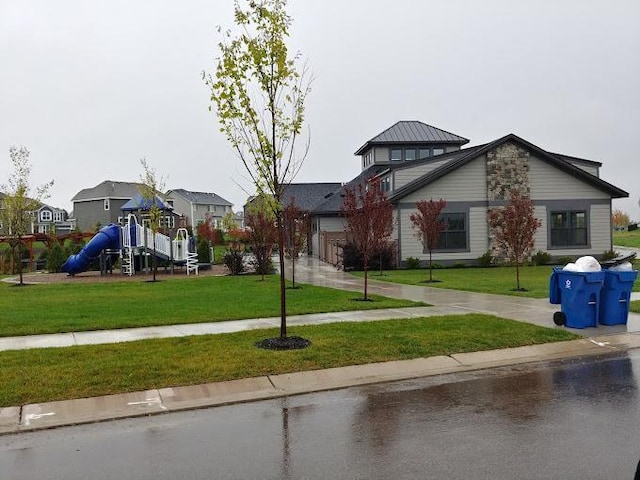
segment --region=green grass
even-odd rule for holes
[[[119,393],[165,387],[196,384],[273,374],[457,353],[569,340],[580,337],[560,329],[551,329],[480,314],[461,315],[358,323],[343,323],[289,328],[289,334],[302,336],[311,340],[313,344],[305,350],[285,351],[265,351],[253,346],[256,341],[277,335],[277,330],[255,330],[230,334],[147,340],[129,343],[0,352],[0,407]]]
[[[369,279],[407,284],[494,294],[522,296],[536,298],[546,298],[549,294],[549,282],[552,270],[552,266],[528,266],[520,268],[520,286],[527,291],[515,291],[516,285],[516,272],[514,267],[476,268],[477,267],[436,269],[433,270],[433,278],[440,282],[428,283],[429,269],[383,271],[382,277],[378,272],[369,272]],[[354,272],[355,275],[363,276],[363,272]]]
[[[158,282],[138,281],[99,283],[83,283],[43,284],[20,287],[0,282],[0,336],[8,336],[178,324],[280,316],[278,276],[268,276],[263,282],[258,276],[201,276],[188,278],[164,279]],[[301,289],[287,289],[287,311],[289,315],[425,305],[421,303],[375,296],[372,302],[356,302],[357,293],[303,284]]]
[[[632,232],[624,231],[613,231],[613,244],[619,246],[634,248],[640,248],[640,230],[630,231]]]

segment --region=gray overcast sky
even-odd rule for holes
[[[418,120],[471,139],[471,145],[485,143],[512,132],[547,150],[603,162],[601,177],[630,193],[630,199],[613,202],[638,221],[640,129],[640,2],[636,0],[436,0],[419,2],[408,0],[289,0],[289,11],[294,20],[290,45],[308,59],[315,79],[307,105],[307,117],[312,136],[311,151],[296,181],[347,181],[359,172],[359,159],[352,154],[366,141],[399,120]],[[6,183],[9,171],[8,146],[21,143],[31,149],[32,185],[55,179],[49,204],[72,210],[71,198],[81,189],[94,186],[104,180],[139,181],[141,157],[166,178],[166,187],[215,192],[241,208],[247,196],[236,184],[249,186],[242,166],[218,130],[217,118],[208,111],[209,95],[200,72],[213,70],[217,39],[215,26],[233,27],[232,0],[90,0],[0,0],[0,149],[0,183]]]

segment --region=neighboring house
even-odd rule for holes
[[[33,214],[32,233],[54,233],[58,235],[70,233],[75,228],[75,223],[69,219],[69,216],[66,210],[57,208],[44,204]]]
[[[137,183],[106,180],[94,187],[81,190],[72,198],[74,219],[78,229],[84,232],[88,231],[92,231],[101,226],[105,226],[111,223],[122,223],[123,219],[122,206],[140,192],[141,184]]]
[[[461,262],[471,264],[493,247],[487,221],[487,209],[506,204],[509,192],[516,188],[534,202],[535,216],[543,222],[535,237],[535,249],[549,252],[554,257],[590,255],[598,256],[612,248],[611,218],[613,198],[627,197],[628,193],[598,178],[601,163],[546,151],[511,133],[488,144],[460,149],[469,140],[422,123],[413,121],[397,123],[363,145],[355,154],[361,156],[362,173],[316,207],[312,214],[312,251],[323,260],[335,261],[335,251],[331,245],[344,238],[345,224],[340,212],[345,187],[351,187],[377,176],[395,207],[396,224],[393,239],[397,246],[398,264],[403,265],[408,257],[415,257],[426,262],[427,254],[415,235],[410,219],[419,200],[443,199],[448,202],[441,218],[446,226],[441,235],[439,247],[433,254],[434,261],[446,264]]]
[[[169,205],[173,207],[175,213],[186,217],[188,225],[195,231],[199,223],[210,221],[215,228],[221,228],[222,224],[222,220],[228,213],[232,213],[232,203],[214,193],[194,192],[183,189],[174,189],[167,192],[167,201]]]
[[[69,220],[69,216],[66,210],[50,206],[42,203],[38,210],[31,212],[32,221],[29,233],[49,233],[53,229],[55,234],[62,234],[69,233],[74,227],[73,222]],[[2,224],[2,220],[0,217],[0,236],[9,234]],[[0,192],[0,209],[3,208],[2,202],[6,194]]]

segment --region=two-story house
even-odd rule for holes
[[[513,134],[507,135],[484,145],[462,148],[467,139],[416,121],[403,121],[397,123],[367,142],[354,153],[360,156],[362,172],[313,210],[312,251],[322,259],[330,259],[330,242],[344,233],[345,223],[340,211],[345,188],[352,187],[376,176],[395,207],[395,228],[393,239],[397,244],[398,264],[403,265],[409,256],[426,261],[427,255],[421,243],[417,240],[410,218],[420,200],[445,199],[447,204],[442,216],[445,226],[437,249],[433,255],[434,261],[446,264],[457,262],[473,263],[492,247],[491,236],[487,223],[487,210],[506,204],[509,193],[513,188],[528,196],[534,203],[536,217],[543,222],[535,237],[535,249],[546,251],[555,257],[590,255],[597,256],[612,248],[611,219],[611,199],[627,197],[628,193],[598,177],[601,163],[547,151]]]
[[[66,234],[71,232],[75,227],[74,222],[70,221],[69,216],[66,210],[57,208],[46,204],[42,204],[39,209],[33,212],[32,233],[45,233]]]
[[[227,214],[232,213],[232,208],[233,204],[214,193],[199,192],[189,191],[185,189],[173,189],[168,191],[166,195],[168,203],[176,214],[186,217],[188,225],[195,231],[197,227],[201,222],[210,221],[215,228],[221,228],[222,224],[222,220]]]
[[[74,219],[77,226],[81,231],[92,231],[101,226],[105,226],[111,223],[122,223],[122,207],[140,192],[141,184],[137,183],[106,180],[93,187],[84,189],[79,192],[72,198]]]

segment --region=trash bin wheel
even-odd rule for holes
[[[563,312],[559,311],[554,313],[553,318],[554,323],[559,326],[565,325],[566,321],[566,316]]]

